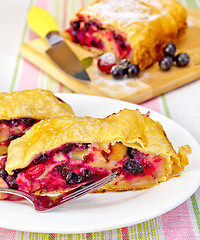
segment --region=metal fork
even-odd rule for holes
[[[97,181],[93,181],[88,183],[86,183],[74,189],[60,195],[54,196],[49,196],[45,195],[43,196],[31,194],[24,192],[16,190],[3,188],[0,188],[0,192],[5,193],[16,195],[22,197],[26,199],[33,204],[36,210],[39,211],[44,211],[53,208],[62,204],[81,197],[107,184],[112,181],[115,177],[117,173],[115,172],[110,175],[103,178]]]

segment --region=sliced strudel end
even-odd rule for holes
[[[116,171],[117,175],[114,181],[99,189],[98,192],[109,191],[122,191],[148,188],[168,179],[182,171],[189,162],[185,153],[190,147],[180,147],[177,154],[168,139],[162,127],[159,123],[154,121],[147,115],[143,115],[137,110],[129,110],[125,109],[116,114],[113,114],[103,119],[97,119],[89,117],[81,117],[69,116],[64,118],[43,120],[36,124],[22,137],[12,141],[8,149],[8,156],[5,168],[9,175],[6,179],[8,185],[11,180],[15,182],[18,189],[23,191],[35,193],[50,192],[63,192],[84,182],[98,179]]]
[[[90,50],[101,53],[106,52],[112,52],[116,54],[119,59],[125,58],[138,65],[141,70],[151,65],[162,57],[165,44],[172,42],[176,43],[182,39],[187,29],[187,22],[186,24],[187,15],[186,11],[182,5],[176,0],[143,0],[98,0],[79,10],[72,18],[70,27],[66,31],[68,39],[69,38],[74,42],[86,47]]]
[[[52,92],[48,90],[37,89],[28,90],[15,92],[5,93],[0,93],[0,155],[6,154],[9,143],[14,139],[21,136],[36,123],[42,119],[52,118],[57,117],[61,117],[65,116],[69,114],[73,114],[71,107],[66,103],[56,97]]]

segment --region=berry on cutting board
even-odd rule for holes
[[[161,70],[165,71],[169,70],[172,66],[173,62],[173,58],[169,56],[167,56],[163,57],[159,62],[159,65],[161,69]]]
[[[99,57],[98,62],[97,64],[99,69],[103,72],[107,74],[110,74],[111,72],[112,67],[116,65],[117,63],[116,57],[113,53],[109,52],[103,54]]]
[[[184,67],[189,64],[190,60],[190,58],[188,54],[186,53],[178,53],[180,54],[176,55],[174,59],[175,59],[176,63],[177,66],[180,67]]]
[[[168,56],[173,57],[175,55],[176,51],[176,45],[172,43],[170,43],[165,46],[164,51],[165,56]]]
[[[129,64],[127,70],[127,74],[129,78],[132,78],[137,77],[140,71],[140,69],[138,65],[134,64]]]
[[[189,56],[187,53],[180,53],[176,55],[175,56],[176,50],[176,45],[174,43],[170,43],[166,45],[163,50],[164,54],[164,57],[159,61],[159,65],[161,70],[165,71],[169,70],[172,66],[174,61],[176,62],[176,66],[179,67],[183,67],[187,66],[190,61],[190,57]]]
[[[125,73],[123,68],[119,68],[116,64],[115,66],[113,66],[111,70],[111,74],[114,79],[122,79],[124,77]]]

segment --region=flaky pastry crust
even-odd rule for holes
[[[31,89],[29,90],[9,92],[9,93],[4,92],[0,93],[0,119],[4,119],[8,120],[11,119],[24,117],[28,117],[36,119],[44,119],[65,116],[69,114],[73,114],[73,111],[70,105],[59,100],[50,90],[38,89]]]

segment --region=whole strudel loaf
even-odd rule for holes
[[[176,0],[120,0],[98,0],[81,9],[72,17],[70,26],[66,31],[66,36],[74,42],[87,47],[89,50],[100,53],[107,52],[112,52],[116,54],[118,59],[125,58],[138,65],[139,65],[140,69],[144,69],[156,62],[163,56],[163,47],[168,43],[172,42],[176,43],[180,41],[185,34],[187,27],[187,13],[183,6]]]

